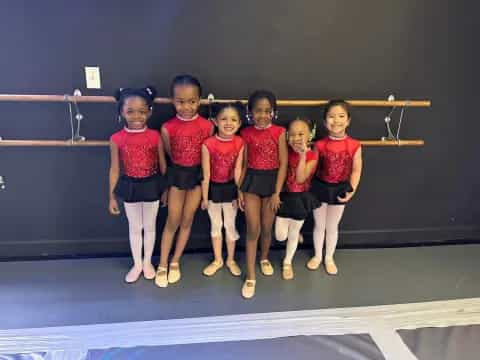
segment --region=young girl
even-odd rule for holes
[[[169,156],[171,161],[167,176],[169,185],[168,198],[168,214],[161,241],[160,263],[158,267],[155,282],[158,287],[167,287],[169,283],[177,283],[181,277],[179,262],[189,237],[195,213],[201,202],[201,146],[204,140],[211,136],[213,132],[213,124],[198,114],[201,94],[201,85],[197,79],[189,75],[181,75],[174,78],[171,88],[172,101],[177,113],[175,117],[167,121],[162,127],[161,132],[166,152]],[[169,270],[167,267],[174,236],[178,229],[175,251],[170,261]]]
[[[237,187],[239,183],[242,171],[243,162],[244,140],[235,134],[241,126],[241,103],[228,103],[215,106],[215,124],[218,130],[217,134],[207,139],[202,146],[202,167],[203,171],[202,194],[202,209],[207,210],[211,221],[211,234],[214,259],[202,272],[207,276],[212,276],[223,266],[222,247],[222,225],[225,226],[227,253],[226,264],[233,276],[241,276],[241,271],[234,259],[235,243],[239,237],[235,223],[237,211],[237,200],[238,196]]]
[[[113,134],[110,139],[111,161],[109,180],[110,195],[109,210],[111,214],[116,215],[120,213],[119,208],[115,195],[123,199],[125,211],[128,219],[130,244],[134,265],[124,278],[128,284],[137,281],[142,271],[146,279],[154,279],[155,271],[151,261],[156,235],[156,221],[160,198],[163,186],[162,178],[166,171],[166,163],[160,134],[154,130],[147,128],[147,121],[152,113],[153,102],[156,92],[153,87],[147,87],[143,89],[120,89],[114,94],[118,104],[119,115],[127,122],[124,129]],[[144,253],[142,260],[142,244]]]
[[[354,195],[359,185],[362,168],[362,156],[360,142],[348,136],[346,132],[351,120],[348,103],[343,100],[332,100],[326,106],[324,116],[324,123],[329,135],[315,143],[315,149],[318,153],[319,163],[312,186],[312,191],[321,203],[321,207],[314,210],[314,216],[315,224],[313,233],[315,254],[307,263],[307,269],[317,270],[322,261],[322,254],[325,236],[326,238],[325,269],[328,274],[335,275],[339,272],[333,258],[338,238],[338,227],[346,204]]]
[[[306,218],[308,217],[312,210],[320,205],[316,199],[309,191],[310,183],[317,165],[318,154],[310,149],[308,144],[311,131],[309,121],[302,119],[297,119],[290,123],[288,131],[288,141],[289,145],[288,154],[288,169],[284,192],[281,193],[281,205],[276,218],[275,232],[277,240],[282,241],[287,240],[286,253],[283,263],[282,275],[283,279],[288,280],[293,279],[294,275],[292,264],[292,260],[296,250],[299,241],[300,231]]]
[[[241,135],[245,142],[245,158],[240,197],[240,202],[245,211],[247,227],[246,253],[247,259],[247,277],[242,289],[242,297],[247,298],[254,297],[256,280],[255,267],[257,247],[259,236],[261,240],[260,268],[263,274],[267,276],[273,275],[274,270],[268,259],[268,255],[272,237],[272,229],[275,213],[280,205],[280,193],[285,180],[287,168],[287,146],[284,128],[272,124],[276,111],[276,99],[273,93],[266,91],[256,91],[248,98],[248,108],[249,116],[253,119],[254,125],[241,130]]]

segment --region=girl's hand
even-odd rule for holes
[[[160,201],[161,207],[166,207],[168,204],[168,189],[164,191],[161,196]]]
[[[299,154],[302,155],[306,154],[306,153],[308,149],[307,145],[305,143],[301,143],[303,144],[297,145],[292,146],[293,150]]]
[[[281,203],[280,196],[278,193],[274,193],[270,198],[270,203],[271,209],[275,212],[277,212],[280,207]]]
[[[201,206],[202,210],[207,210],[208,208],[208,199],[202,199],[201,204]]]
[[[238,205],[239,201],[236,199],[232,201],[232,205],[234,209],[238,209]]]
[[[119,215],[120,213],[120,212],[117,200],[115,198],[111,198],[109,202],[109,211],[111,215]]]
[[[346,203],[350,201],[350,200],[353,196],[355,192],[353,191],[351,192],[346,192],[344,197],[337,196],[337,200],[342,203]]]
[[[243,191],[242,193],[239,189],[238,194],[238,207],[241,211],[245,211],[245,205]]]

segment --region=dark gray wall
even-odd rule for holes
[[[432,99],[432,108],[407,109],[402,132],[404,138],[423,138],[427,142],[424,148],[364,148],[365,168],[360,190],[344,215],[340,246],[391,245],[478,239],[480,208],[477,201],[479,193],[477,98],[479,50],[477,44],[479,6],[467,1],[272,1],[112,1],[87,0],[66,5],[64,1],[33,2],[21,1],[2,2],[0,13],[0,93],[31,93],[54,94],[71,93],[76,86],[88,95],[111,94],[116,87],[154,84],[162,96],[167,96],[169,83],[174,74],[189,72],[199,77],[206,91],[221,97],[245,97],[255,88],[270,88],[281,98],[384,98],[391,93],[402,99]],[[124,217],[110,217],[107,212],[107,176],[109,157],[107,148],[0,148],[0,174],[6,178],[7,188],[0,192],[0,257],[55,255],[90,255],[127,253],[127,223]],[[0,103],[0,135],[5,139],[65,139],[70,135],[66,104]],[[89,139],[105,139],[119,128],[113,104],[81,104],[85,118],[81,132]],[[384,133],[383,119],[388,109],[355,108],[350,134],[361,139],[379,139]],[[189,250],[208,248],[207,215],[198,213]],[[83,67],[87,65],[101,66],[103,90],[85,90]],[[280,119],[285,122],[302,113],[319,119],[322,109],[281,109]],[[169,106],[157,106],[151,127],[157,127],[174,112]],[[160,230],[166,214],[163,209],[158,220]]]

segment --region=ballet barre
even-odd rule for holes
[[[116,102],[113,96],[86,96],[60,95],[10,94],[0,94],[0,101],[7,102],[61,102],[92,103],[112,103]],[[427,100],[346,100],[351,106],[360,107],[431,107],[431,101]],[[313,107],[326,105],[329,100],[277,100],[277,106],[306,107]],[[202,99],[200,104],[205,105],[215,102],[222,103],[239,101],[246,104],[248,100],[242,99],[239,100],[235,99]],[[156,97],[154,102],[160,104],[171,104],[172,100],[169,98]]]
[[[78,103],[116,103],[114,96],[86,96],[82,95],[80,90],[75,89],[72,95],[67,94],[59,95],[17,94],[0,94],[0,102],[55,102],[66,103],[68,107],[71,130],[71,138],[67,140],[3,140],[0,136],[0,147],[12,147],[17,146],[24,147],[28,146],[43,147],[89,147],[104,146],[108,145],[108,141],[96,140],[86,141],[85,137],[80,135],[80,126],[83,116],[80,112]],[[346,100],[351,106],[358,107],[388,107],[392,109],[384,120],[387,130],[387,136],[379,140],[364,140],[360,142],[365,146],[372,146],[376,147],[387,146],[424,146],[424,140],[400,140],[400,129],[405,108],[410,107],[431,107],[431,100],[396,100],[394,95],[390,95],[387,100]],[[277,105],[285,107],[319,107],[327,104],[329,100],[277,100]],[[208,105],[211,113],[211,104],[215,102],[222,103],[239,101],[246,104],[247,100],[243,99],[239,100],[233,99],[216,99],[213,94],[209,94],[206,99],[201,99],[201,105]],[[401,108],[401,112],[396,137],[390,129],[391,116],[396,108]],[[153,101],[158,104],[171,104],[173,99],[158,97]],[[74,118],[78,124],[74,125]]]
[[[0,140],[0,147],[91,147],[108,146],[110,141],[98,140],[76,141],[72,142],[71,140]],[[389,147],[396,146],[424,146],[424,140],[402,140],[398,141],[392,140],[360,140],[361,144],[364,146],[372,147],[389,146]]]

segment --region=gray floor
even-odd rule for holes
[[[115,360],[138,359],[146,360],[151,359],[216,359],[233,360],[256,359],[290,359],[301,360],[306,359],[351,360],[384,360],[384,357],[369,335],[363,334],[359,335],[327,336],[301,336],[263,340],[235,342],[227,342],[151,347],[139,347],[127,349],[120,348],[104,350],[90,350],[86,360],[117,359]]]
[[[480,325],[474,325],[470,326],[459,326],[440,328],[425,328],[410,330],[399,330],[398,332],[403,340],[419,360],[478,360],[480,357]]]
[[[243,300],[240,295],[242,279],[232,277],[225,269],[213,278],[205,278],[200,272],[210,259],[207,254],[186,255],[182,261],[183,279],[179,284],[162,289],[143,279],[132,285],[125,284],[122,279],[130,264],[129,259],[119,258],[18,262],[0,262],[0,329],[24,328],[152,320],[249,313],[404,303],[476,297],[480,297],[480,267],[478,261],[480,257],[480,245],[358,250],[339,250],[336,257],[340,272],[336,277],[327,276],[323,270],[310,272],[304,266],[309,254],[300,250],[296,256],[294,265],[296,276],[294,281],[287,282],[282,280],[280,275],[281,251],[272,252],[272,259],[277,270],[272,279],[258,275],[257,296],[252,300]]]

